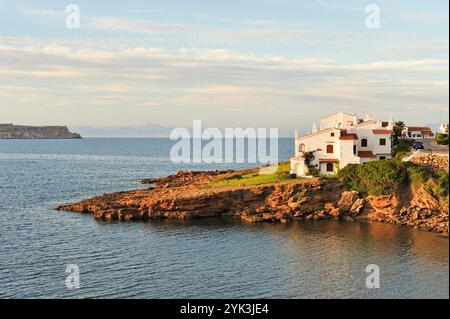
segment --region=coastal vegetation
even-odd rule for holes
[[[402,133],[406,126],[405,122],[401,121],[396,121],[393,128],[393,146],[395,146],[397,145],[399,140],[402,136]]]
[[[207,171],[180,171],[170,176],[145,180],[152,187],[102,195],[71,204],[58,206],[58,210],[93,214],[96,219],[129,221],[136,220],[213,218],[235,219],[250,223],[269,222],[277,222],[286,223],[296,221],[341,220],[347,222],[363,220],[410,226],[420,230],[431,231],[448,236],[448,205],[443,205],[444,200],[448,201],[448,173],[410,163],[393,160],[386,160],[342,168],[340,176],[298,179],[291,177],[288,163],[281,163],[274,174],[259,175],[259,168],[241,170]],[[439,159],[433,157],[432,161],[420,159],[424,166],[430,165]],[[447,161],[443,156],[438,162]]]
[[[412,141],[409,140],[404,138],[399,138],[396,143],[393,147],[393,156],[397,156],[399,154],[407,152],[411,149],[412,145]]]
[[[447,172],[430,168],[410,162],[403,162],[395,158],[390,160],[378,161],[374,161],[359,165],[351,164],[339,171],[338,176],[339,180],[350,190],[358,191],[362,196],[371,195],[386,195],[398,192],[404,187],[411,187],[413,191],[422,187],[431,195],[441,203],[448,203],[449,197],[449,176]]]
[[[448,134],[441,133],[437,133],[435,139],[438,145],[449,145],[449,138]]]
[[[392,143],[392,154],[393,156],[397,156],[399,154],[403,154],[411,149],[412,145],[412,142],[408,139],[402,137],[402,133],[406,126],[405,122],[401,121],[396,121],[395,124],[393,128]]]
[[[258,185],[281,182],[291,181],[293,180],[290,174],[290,162],[283,162],[278,164],[277,172],[270,174],[260,174],[257,169],[250,170],[244,174],[231,174],[228,176],[221,177],[214,180],[209,183],[206,187],[236,186],[245,186]]]

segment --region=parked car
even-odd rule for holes
[[[424,145],[423,142],[419,141],[414,141],[412,144],[412,148],[416,150],[420,149],[424,149]]]

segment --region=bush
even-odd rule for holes
[[[449,145],[449,139],[448,134],[438,133],[437,132],[435,139],[437,143],[437,144],[442,145]]]
[[[407,152],[411,149],[412,145],[412,143],[410,140],[403,138],[402,138],[398,140],[397,144],[394,148],[394,155],[395,155],[401,152]]]
[[[306,157],[304,157],[305,161],[305,164],[309,167],[314,159],[315,157],[314,152],[306,152],[304,156]]]
[[[344,184],[347,188],[360,192],[363,195],[387,195],[397,191],[401,185],[406,183],[408,179],[408,176],[406,168],[403,163],[395,159],[389,159],[391,160],[378,161],[374,161],[363,164],[351,164],[340,170],[337,176]]]
[[[338,177],[348,189],[357,191],[363,195],[387,195],[399,191],[400,187],[409,184],[413,189],[417,189],[422,186],[426,191],[443,204],[448,203],[449,191],[449,176],[447,172],[443,171],[435,171],[430,168],[409,162],[402,162],[396,159],[381,161],[375,161],[359,165],[355,164],[348,165],[338,173]]]
[[[315,177],[319,176],[320,174],[320,173],[317,167],[312,165],[309,165],[308,168],[309,174]]]
[[[449,188],[449,174],[443,171],[440,171],[434,174],[433,174],[432,178],[428,179],[425,185],[425,190],[435,198],[441,202],[448,205]]]
[[[412,163],[413,162],[408,162],[403,164],[407,167],[407,169],[409,180],[414,189],[418,188],[429,180],[433,175],[433,173],[430,168]]]

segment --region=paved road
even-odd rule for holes
[[[432,153],[449,153],[449,146],[447,145],[439,145],[432,139],[424,139],[419,141],[423,141],[425,149],[424,150],[425,152]]]

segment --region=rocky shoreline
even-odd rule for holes
[[[150,188],[102,195],[73,204],[58,206],[57,210],[91,214],[98,219],[127,221],[157,219],[223,218],[236,219],[251,223],[262,222],[278,222],[287,223],[296,220],[312,221],[329,219],[346,221],[363,220],[410,226],[420,230],[439,233],[448,237],[448,207],[444,207],[423,189],[413,191],[409,189],[386,196],[368,196],[362,199],[356,191],[348,191],[337,180],[320,178],[292,180],[287,182],[250,186],[236,186],[210,187],[208,183],[217,178],[232,177],[244,172],[228,170],[207,172],[180,171],[175,175],[161,178],[142,180],[143,184],[152,184]]]

